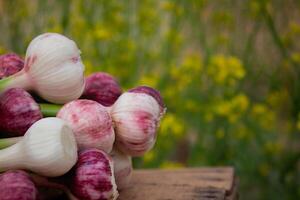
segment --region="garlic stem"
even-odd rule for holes
[[[63,106],[64,105],[54,104],[40,103],[39,105],[42,113],[44,117],[55,117],[56,115]],[[110,115],[112,108],[112,106],[108,107],[104,106],[107,110],[107,111]]]
[[[41,103],[40,105],[39,103],[41,111],[44,117],[51,117],[56,116],[57,112],[61,109],[62,105],[52,104]]]
[[[0,139],[0,149],[3,149],[13,145],[20,141],[23,137],[22,136],[18,137],[4,138]]]
[[[24,160],[23,161],[24,155],[21,154],[23,153],[15,153],[18,152],[22,152],[23,147],[23,143],[19,142],[21,143],[14,144],[14,145],[0,151],[0,172],[2,172],[6,171],[10,169],[22,169],[21,164]]]
[[[27,75],[21,71],[11,76],[4,78],[0,80],[0,92],[2,92],[10,88],[22,88],[26,90],[30,90],[31,89],[29,84],[30,82],[28,80]]]

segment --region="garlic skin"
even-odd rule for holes
[[[34,100],[30,94],[24,90],[20,88],[12,88],[5,91],[4,93],[0,94],[0,131],[7,132],[10,137],[23,136],[32,124],[39,120],[43,117],[38,104]]]
[[[12,170],[6,172],[2,174],[0,174],[0,199],[3,200],[20,200],[18,199],[27,200],[35,200],[37,199],[38,191],[31,179],[29,175],[24,171],[18,170]]]
[[[16,73],[21,70],[24,66],[24,62],[22,58],[16,54],[14,53],[6,53],[8,54],[1,55],[0,58],[0,79],[7,77]]]
[[[9,147],[0,151],[0,170],[3,171],[11,169],[26,169],[41,175],[51,177],[59,176],[64,174],[70,170],[77,160],[77,145],[71,129],[64,121],[58,118],[50,117],[52,118],[44,118],[38,121],[31,126],[20,141]]]
[[[116,143],[118,148],[125,153],[131,156],[142,156],[146,152],[150,150],[154,146],[156,139],[156,132],[161,118],[165,112],[165,108],[161,97],[159,93],[155,90],[149,87],[144,86],[140,86],[122,94],[111,108],[111,115],[115,126],[116,136]]]
[[[83,100],[75,100],[64,105],[57,114],[57,117],[62,119],[66,121],[72,129],[76,139],[79,149],[92,148],[97,148],[103,150],[108,153],[112,150],[113,144],[115,140],[115,135],[112,123],[112,120],[106,108],[100,104],[94,101],[90,100]]]
[[[125,154],[114,147],[112,152],[110,154],[113,160],[114,168],[114,175],[115,177],[118,190],[121,190],[130,186],[130,183],[132,175],[133,168],[132,165],[132,160],[130,156]]]
[[[71,190],[74,195],[80,199],[91,200],[116,200],[119,194],[118,195],[117,187],[115,182],[113,165],[111,157],[102,150],[94,149],[89,149],[83,151],[79,153],[78,161],[72,171],[74,172],[71,183]]]
[[[117,81],[114,77],[107,73],[101,72],[97,72],[90,75],[86,78],[86,83],[84,91],[81,97],[83,99],[88,99],[93,100],[105,106],[112,106],[114,103],[122,93],[122,90]]]
[[[76,45],[75,42],[62,35],[55,33],[46,33],[38,36],[32,40],[27,49],[24,68],[19,72],[8,78],[1,81],[3,81],[0,85],[0,90],[4,90],[8,88],[20,87],[29,90],[34,90],[43,98],[53,103],[62,104],[71,101],[80,97],[84,89],[85,82],[84,79],[84,67],[80,57],[80,51]]]

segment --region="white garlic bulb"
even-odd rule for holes
[[[110,112],[114,123],[115,123],[116,139],[117,147],[125,153],[132,156],[140,156],[151,149],[155,143],[156,139],[156,132],[161,118],[165,112],[165,107],[159,92],[149,87],[144,86],[140,86],[122,94],[115,103],[112,107]]]
[[[9,147],[0,151],[0,170],[3,171],[11,169],[26,169],[41,175],[52,177],[62,175],[69,171],[75,164],[77,160],[77,145],[72,130],[62,119],[52,117],[42,119],[34,123],[28,130],[20,141]]]
[[[19,72],[10,77],[4,79],[0,81],[0,91],[8,88],[19,87],[29,90],[34,90],[43,98],[53,103],[65,103],[80,97],[84,89],[84,66],[81,61],[80,55],[80,51],[75,43],[75,42],[64,36],[56,33],[45,33],[34,38],[29,45],[27,49],[24,68]]]

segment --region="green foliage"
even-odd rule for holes
[[[75,40],[82,51],[82,57],[88,74],[94,71],[106,71],[117,77],[125,90],[140,84],[146,84],[160,90],[168,108],[167,114],[162,121],[155,148],[143,157],[135,160],[135,167],[155,167],[170,168],[179,167],[233,165],[237,170],[240,181],[240,193],[242,199],[300,199],[300,151],[299,147],[300,125],[300,12],[300,5],[297,1],[253,0],[240,1],[236,0],[207,1],[203,0],[174,0],[152,1],[148,0],[136,1],[73,0],[55,1],[31,0],[27,1],[15,0],[9,1],[1,0],[0,5],[0,53],[11,51],[24,55],[27,45],[34,36],[47,31],[63,33]]]

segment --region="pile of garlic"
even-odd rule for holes
[[[132,172],[132,157],[144,155],[148,151],[153,148],[159,123],[166,109],[159,92],[148,86],[139,86],[124,93],[114,77],[104,72],[97,72],[84,78],[84,66],[81,60],[80,51],[74,41],[62,35],[55,33],[45,33],[33,39],[27,48],[25,62],[17,54],[8,54],[0,56],[0,173],[0,199],[12,200],[24,198],[30,200],[42,197],[41,187],[54,188],[64,192],[71,199],[85,199],[89,200],[104,199],[117,199],[119,191],[129,186]]]

